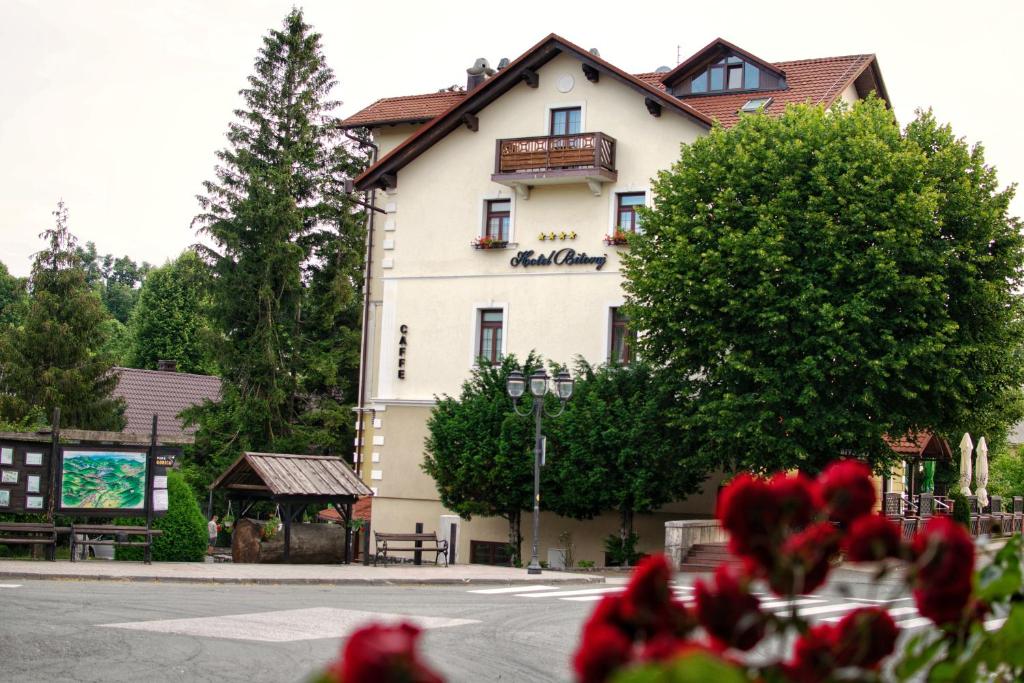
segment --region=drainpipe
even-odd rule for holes
[[[362,329],[357,400],[358,427],[356,431],[357,447],[355,451],[354,466],[355,472],[361,477],[362,452],[365,429],[364,424],[366,397],[366,385],[368,346],[368,335],[373,236],[375,211],[367,208],[367,228],[365,254],[364,279],[363,286],[364,290],[362,320]],[[344,135],[355,142],[360,148],[368,146],[372,148],[370,164],[376,163],[379,151],[378,146],[372,142],[359,139],[346,129]],[[375,188],[367,192],[366,203],[371,207],[375,206]]]

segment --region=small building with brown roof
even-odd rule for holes
[[[460,520],[442,507],[434,481],[421,470],[427,419],[438,395],[457,395],[476,362],[492,363],[511,352],[522,358],[535,349],[554,361],[629,362],[632,352],[619,265],[627,234],[640,230],[636,207],[652,204],[651,178],[677,161],[681,144],[693,142],[717,125],[733,126],[745,110],[753,115],[778,115],[788,103],[852,103],[873,93],[885,101],[888,97],[874,54],[772,62],[718,38],[673,68],[634,74],[553,33],[514,58],[492,66],[482,59],[467,70],[466,88],[377,100],[341,122],[345,128],[368,128],[378,152],[374,162],[354,183],[378,209],[369,219],[369,259],[356,457],[356,470],[374,491],[371,524],[379,532],[412,532],[418,523],[453,540],[458,561],[491,561],[504,556],[509,531],[503,519]],[[546,513],[541,524],[540,558],[558,546],[561,532],[572,533],[577,558],[604,563],[603,539],[618,528],[618,517],[609,513],[589,522],[573,522]],[[660,550],[666,520],[713,513],[717,480],[711,480],[702,493],[635,520],[642,553]]]
[[[188,408],[202,404],[205,400],[216,401],[220,399],[221,381],[219,377],[178,372],[171,370],[155,370],[115,367],[114,371],[118,376],[118,383],[111,395],[124,399],[126,405],[125,414],[126,423],[123,432],[145,435],[151,434],[153,414],[158,416],[158,434],[163,442],[190,443],[194,437],[195,427],[186,427],[179,417],[181,412]]]

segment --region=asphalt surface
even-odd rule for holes
[[[422,644],[425,658],[451,681],[571,681],[570,661],[582,623],[604,593],[621,590],[623,580],[610,579],[610,585],[583,584],[521,587],[229,585],[4,579],[0,586],[0,681],[175,681],[301,681],[336,656],[347,632],[370,620],[418,619],[425,628]],[[773,605],[773,609],[801,608],[811,620],[835,619],[859,605],[880,604],[911,624],[919,618],[898,586],[891,584],[879,589],[854,574],[793,606]],[[686,600],[693,577],[679,576],[677,595]]]

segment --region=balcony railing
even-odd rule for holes
[[[549,171],[594,169],[594,171],[615,173],[615,139],[600,132],[566,135],[546,136],[497,140],[495,175],[544,173]]]

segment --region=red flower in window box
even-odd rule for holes
[[[509,241],[505,240],[500,240],[487,235],[476,238],[471,244],[475,249],[501,249],[506,247]]]
[[[612,235],[606,235],[604,239],[605,244],[610,246],[615,245],[628,245],[629,238],[632,233],[627,232],[617,228]]]

